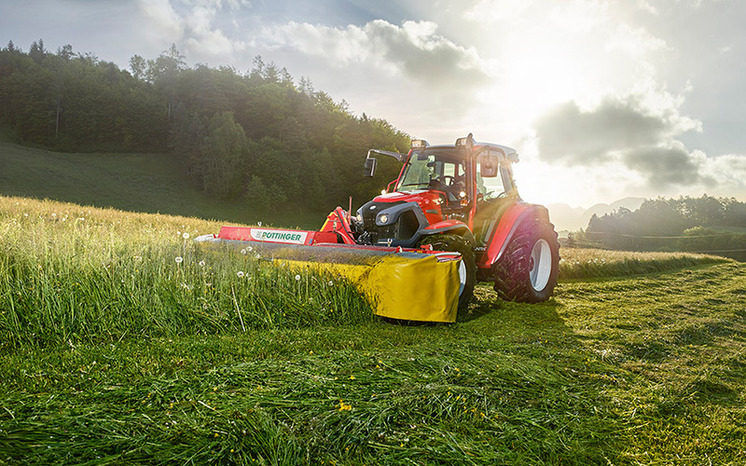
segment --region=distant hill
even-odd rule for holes
[[[573,207],[564,203],[551,204],[548,206],[551,219],[558,231],[564,230],[569,231],[576,231],[587,228],[589,221],[593,215],[601,216],[612,212],[621,208],[625,208],[631,210],[636,210],[641,206],[645,199],[634,197],[627,197],[608,204],[604,203],[598,203],[587,209],[580,207]]]
[[[319,227],[326,212],[285,212],[273,213],[271,218],[253,211],[248,203],[237,201],[222,201],[209,196],[189,185],[184,175],[182,166],[177,158],[160,154],[81,154],[61,153],[21,146],[0,141],[0,195],[29,197],[41,199],[45,198],[99,207],[114,207],[122,210],[190,216],[239,223],[254,223],[258,221],[284,226]]]

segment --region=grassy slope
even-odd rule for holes
[[[658,256],[636,257],[636,262],[663,263],[667,269],[644,275],[614,277],[621,256],[598,257],[597,253],[562,251],[571,270],[608,277],[561,282],[555,299],[539,306],[500,302],[488,287],[477,287],[477,300],[456,325],[404,327],[366,318],[288,320],[292,325],[250,325],[245,332],[231,318],[169,329],[167,318],[133,332],[118,328],[91,338],[76,332],[57,344],[55,321],[34,330],[39,339],[0,349],[0,462],[22,463],[141,462],[298,464],[570,464],[739,464],[746,451],[746,309],[746,266],[728,261],[667,262]],[[50,215],[70,211],[69,221],[77,215],[75,206],[0,198],[0,226],[5,228],[0,254],[17,267],[27,258],[65,256],[64,264],[82,260],[80,250],[62,245],[89,237],[86,254],[96,259],[66,269],[71,275],[88,269],[139,273],[129,267],[133,250],[109,238],[117,236],[152,247],[145,263],[159,271],[140,290],[144,297],[152,287],[167,289],[168,282],[199,280],[200,274],[171,275],[173,251],[183,246],[173,230],[201,232],[216,225],[191,219],[130,215],[93,209],[85,212],[89,228]],[[26,312],[46,306],[68,318],[70,309],[57,305],[19,282],[0,294],[2,331],[9,330],[7,302],[13,294],[42,300]],[[244,306],[242,291],[229,273],[213,279],[218,303],[233,291]],[[38,286],[72,288],[70,283],[58,284],[57,268],[39,269]],[[121,296],[101,294],[97,299],[106,303],[101,312],[110,313],[122,305]],[[160,307],[158,312],[189,310],[191,300],[174,295],[178,305]],[[310,304],[286,309],[290,315],[314,307]],[[281,289],[284,278],[280,275],[266,278]],[[201,258],[186,250],[184,263]],[[24,244],[45,250],[24,251]],[[112,259],[100,265],[99,254]]]
[[[288,226],[298,226],[318,228],[323,222],[323,213],[305,212],[273,213],[272,219],[252,211],[247,203],[221,201],[208,197],[187,183],[178,160],[162,154],[69,154],[26,147],[0,141],[0,195],[43,198],[101,207],[112,207],[123,210],[181,215],[243,223],[253,223],[260,220]]]

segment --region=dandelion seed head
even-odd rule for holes
[[[260,227],[262,226],[262,222],[260,221],[256,224]]]
[[[177,256],[176,258],[175,256],[175,261],[178,265],[179,264],[183,262],[183,258],[181,256]]]
[[[207,263],[203,260],[201,260],[198,264],[202,267],[204,267],[206,264]]]
[[[246,255],[247,253],[247,249],[241,249],[240,252],[241,254]]]
[[[243,278],[245,276],[245,272],[241,271],[239,271],[238,270],[237,275],[239,278]]]
[[[249,246],[248,245],[247,249],[249,252],[253,251],[253,247]]]
[[[328,283],[328,287],[329,285],[330,287],[334,285],[333,281],[331,279]]]
[[[185,239],[189,239],[190,235],[188,234],[190,233],[184,232],[182,236]]]
[[[260,254],[256,254],[255,256],[255,260],[256,258],[257,260],[261,258],[261,255]]]
[[[300,281],[301,277],[300,275],[296,275],[295,278],[296,281]]]

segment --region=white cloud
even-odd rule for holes
[[[593,109],[582,109],[572,101],[555,108],[536,122],[537,151],[539,159],[551,164],[567,167],[591,168],[615,174],[613,182],[618,185],[620,170],[637,174],[649,192],[665,193],[680,190],[699,190],[712,192],[725,188],[743,191],[746,178],[746,155],[731,155],[719,157],[710,157],[702,151],[689,149],[677,138],[687,131],[702,130],[699,122],[680,114],[679,107],[683,101],[661,92],[660,95],[618,97],[608,97]]]
[[[218,1],[216,4],[199,6],[195,7],[185,19],[186,31],[185,45],[187,54],[205,57],[226,56],[230,56],[235,52],[240,51],[245,49],[246,45],[243,41],[229,39],[220,29],[213,27],[213,23],[221,5]]]
[[[171,5],[169,0],[138,0],[138,7],[148,24],[143,29],[152,41],[159,43],[173,43],[181,40],[184,32],[184,27],[182,18],[178,15]]]
[[[437,33],[437,24],[425,21],[404,21],[400,27],[383,20],[374,20],[362,26],[349,25],[343,28],[292,22],[269,29],[267,46],[292,49],[308,55],[323,59],[330,66],[342,68],[354,65],[384,71],[391,76],[403,76],[412,81],[441,89],[457,87],[472,89],[486,83],[488,79],[477,51],[457,44]]]
[[[180,4],[181,9],[177,11],[169,0],[138,0],[138,7],[148,23],[146,28],[151,40],[163,47],[175,42],[191,58],[197,60],[213,58],[230,59],[234,53],[242,51],[246,48],[246,42],[230,38],[219,28],[214,25],[217,17],[224,9],[235,10],[250,4],[243,0],[200,0],[190,4],[186,4],[186,9]]]
[[[662,51],[668,49],[665,41],[652,35],[644,29],[640,28],[634,28],[626,24],[620,24],[608,39],[605,45],[606,50],[610,52],[620,51],[634,58],[642,58],[652,52]]]

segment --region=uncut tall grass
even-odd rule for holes
[[[272,265],[252,251],[242,254],[236,250],[214,251],[196,245],[192,239],[198,235],[218,232],[219,223],[195,219],[161,215],[128,213],[110,209],[90,208],[56,202],[0,197],[0,349],[134,338],[164,337],[188,334],[224,334],[259,328],[294,327],[329,324],[342,325],[354,324],[372,318],[372,309],[353,287],[335,277]]]

